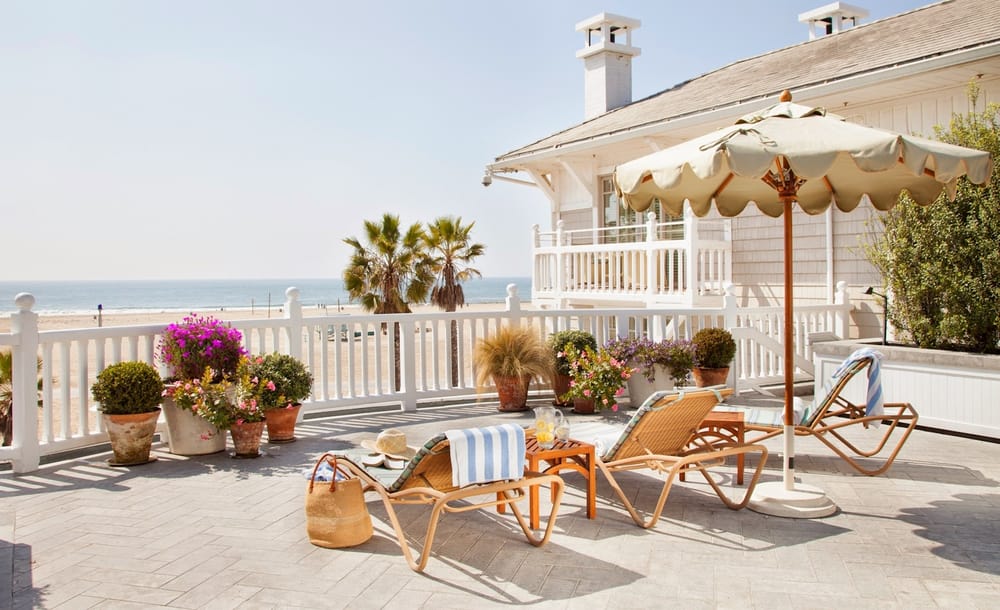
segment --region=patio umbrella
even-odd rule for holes
[[[655,198],[671,213],[679,216],[686,200],[696,215],[705,216],[713,204],[722,216],[738,216],[751,201],[768,216],[784,218],[784,366],[785,388],[784,423],[785,451],[783,484],[757,486],[761,497],[785,507],[774,513],[789,516],[818,516],[833,512],[836,507],[827,502],[825,508],[799,511],[796,507],[818,506],[819,489],[794,485],[793,376],[794,371],[792,261],[792,207],[795,202],[806,214],[822,214],[832,203],[846,213],[854,209],[866,195],[877,210],[891,209],[904,189],[921,205],[933,203],[945,188],[953,200],[956,180],[964,174],[976,185],[988,181],[992,162],[988,153],[931,140],[853,124],[825,110],[791,103],[791,93],[784,91],[777,105],[743,117],[731,126],[618,166],[613,177],[621,201],[639,212],[647,209]]]

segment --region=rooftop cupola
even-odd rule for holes
[[[622,106],[629,104],[632,100],[631,58],[640,55],[640,48],[632,46],[631,32],[642,25],[639,20],[608,13],[601,13],[576,24],[576,31],[584,32],[586,37],[585,47],[576,52],[576,57],[585,60],[585,118],[590,119]]]
[[[809,39],[812,40],[826,35],[835,34],[851,27],[859,25],[862,18],[868,17],[869,13],[866,9],[841,2],[834,2],[798,15],[798,20],[802,23],[806,23],[809,28]]]

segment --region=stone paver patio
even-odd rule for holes
[[[0,604],[17,608],[463,608],[526,604],[543,608],[751,608],[842,608],[997,607],[1000,600],[1000,445],[916,430],[887,476],[858,477],[816,440],[800,440],[797,445],[797,472],[802,480],[825,490],[841,508],[833,517],[815,520],[791,520],[726,509],[697,475],[675,486],[660,524],[648,532],[634,526],[602,478],[598,483],[598,519],[587,520],[583,480],[567,474],[568,489],[551,543],[539,549],[527,544],[510,516],[483,511],[443,516],[431,560],[424,575],[412,572],[401,557],[379,500],[368,495],[377,533],[369,543],[353,549],[331,550],[311,546],[305,535],[303,505],[305,479],[302,473],[325,450],[347,448],[387,427],[403,427],[413,445],[446,428],[505,421],[530,422],[529,414],[498,414],[491,403],[313,419],[298,425],[296,444],[264,446],[268,454],[256,460],[235,460],[225,454],[188,458],[172,456],[161,447],[157,463],[122,470],[105,466],[106,453],[48,465],[28,476],[0,473]],[[640,471],[624,477],[630,491],[649,507],[661,485]],[[415,507],[402,513],[415,537],[421,537],[427,510]],[[780,440],[773,442],[764,480],[780,479]]]

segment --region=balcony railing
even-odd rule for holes
[[[720,308],[522,310],[515,286],[510,285],[505,307],[492,311],[382,315],[345,315],[303,316],[298,289],[288,288],[283,319],[231,321],[243,334],[244,346],[252,355],[278,351],[300,358],[315,376],[313,391],[300,413],[334,412],[361,405],[392,404],[408,412],[427,402],[477,396],[470,356],[476,341],[505,323],[530,326],[543,338],[558,330],[577,328],[592,332],[600,345],[617,336],[645,336],[655,339],[688,339],[701,328],[719,326],[730,328],[738,342],[738,354],[730,375],[730,385],[743,388],[781,381],[782,319],[779,308],[739,309],[731,289]],[[11,314],[11,333],[0,333],[0,349],[8,345],[13,351],[13,445],[0,448],[0,461],[12,461],[16,472],[37,470],[41,456],[107,441],[102,422],[91,401],[90,388],[98,372],[110,364],[125,360],[139,360],[156,365],[155,350],[165,324],[39,331],[33,296],[21,293],[14,301],[19,310]],[[838,286],[837,305],[796,307],[795,329],[797,376],[807,380],[812,374],[811,348],[806,340],[807,334],[823,330],[846,338],[850,308],[844,283]],[[451,329],[457,334],[458,378],[451,378]],[[534,392],[548,391],[548,385],[532,385]],[[400,364],[398,379],[395,365],[397,345]]]
[[[725,287],[732,281],[732,255],[730,221],[723,219],[696,220],[690,213],[681,221],[658,223],[651,212],[643,225],[575,230],[565,230],[561,220],[554,232],[542,232],[536,225],[534,235],[532,303],[557,308],[586,303],[631,302],[647,306],[662,305],[716,305],[721,302]]]

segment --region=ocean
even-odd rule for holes
[[[15,311],[14,298],[20,292],[29,292],[35,296],[34,313],[71,314],[94,313],[100,308],[106,312],[185,312],[195,310],[266,308],[269,304],[277,308],[285,302],[285,289],[294,286],[300,290],[300,300],[304,306],[351,306],[341,279],[296,279],[226,280],[32,281],[0,281],[0,311]],[[495,277],[474,279],[463,284],[467,303],[503,303],[506,296],[506,286],[512,282],[518,286],[521,300],[530,300],[531,280],[527,277]]]

